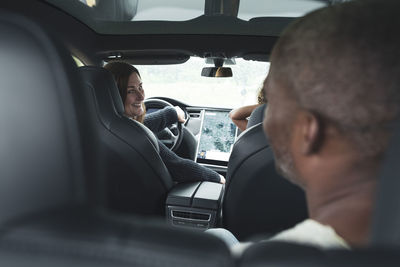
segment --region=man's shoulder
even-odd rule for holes
[[[272,237],[269,241],[277,241],[292,242],[309,245],[315,246],[324,249],[331,249],[335,248],[350,249],[350,247],[344,239],[337,234],[333,228],[327,225],[323,225],[317,221],[310,219],[308,219],[287,230],[281,232]]]

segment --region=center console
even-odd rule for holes
[[[194,158],[196,162],[221,174],[226,175],[227,166],[232,148],[237,136],[237,127],[234,125],[229,117],[230,109],[198,108],[192,107],[187,109],[190,118],[186,126],[192,133],[197,143],[196,152]],[[224,191],[224,187],[222,184],[203,181],[204,182],[197,182],[178,184],[169,192],[166,202],[166,216],[169,223],[174,226],[187,227],[204,230],[210,228],[218,227],[221,211],[221,204]]]
[[[224,186],[221,184],[203,181],[204,182],[197,182],[177,184],[169,193],[166,202],[166,216],[169,223],[174,226],[178,226],[187,227],[205,230],[206,229],[216,227],[218,223],[218,220],[221,208],[221,203],[224,190]]]

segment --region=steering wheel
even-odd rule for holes
[[[182,129],[182,123],[178,122],[175,123],[165,128],[158,133],[155,133],[159,140],[170,149],[173,151],[176,151],[178,147],[179,147],[181,143],[183,138]],[[173,105],[168,102],[167,101],[155,98],[150,98],[152,99],[147,99],[144,101],[145,107],[146,105],[146,110],[157,109],[157,110],[162,109],[167,106],[174,107]]]

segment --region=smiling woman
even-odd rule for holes
[[[142,80],[139,71],[133,66],[124,62],[111,62],[103,67],[111,72],[115,80],[124,105],[124,115],[145,125],[156,134],[161,131],[166,127],[181,120],[180,109],[168,107],[153,113],[146,115],[146,111],[143,103],[144,97],[144,90],[142,84]],[[175,181],[179,182],[198,181],[208,181],[225,183],[224,177],[216,172],[202,166],[190,160],[179,157],[158,140],[159,149],[159,153],[164,163]]]
[[[143,103],[143,102],[145,95],[142,85],[141,77],[136,73],[132,73],[129,77],[126,93],[125,99],[124,101],[125,111],[127,115],[136,119],[138,116],[142,116],[144,114],[145,110]]]
[[[125,114],[129,117],[140,122],[143,122],[145,114],[145,108],[143,102],[145,95],[140,74],[136,68],[131,65],[117,62],[119,63],[108,64],[104,67],[114,74],[115,79],[120,92],[121,97],[124,104]]]

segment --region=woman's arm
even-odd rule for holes
[[[177,122],[185,123],[185,114],[183,110],[178,106],[175,107],[166,107],[160,110],[147,114],[146,115],[144,119],[143,124],[147,127],[152,131],[156,133],[161,131],[162,130],[166,127]]]
[[[245,106],[238,108],[232,110],[229,114],[229,116],[235,125],[242,131],[246,130],[248,121],[247,119],[251,114],[254,109],[260,105],[258,104],[254,104],[256,105],[251,105]]]
[[[212,170],[200,165],[192,160],[182,158],[178,156],[173,152],[167,148],[164,144],[159,141],[160,155],[163,161],[171,175],[174,181],[181,182],[203,181],[207,181],[219,183],[225,183],[225,179],[223,176]]]
[[[171,107],[166,107],[162,109],[148,114],[146,114],[143,124],[147,127],[153,132],[155,133],[159,132],[165,128],[166,127],[178,121],[178,118],[177,113],[175,108]]]

